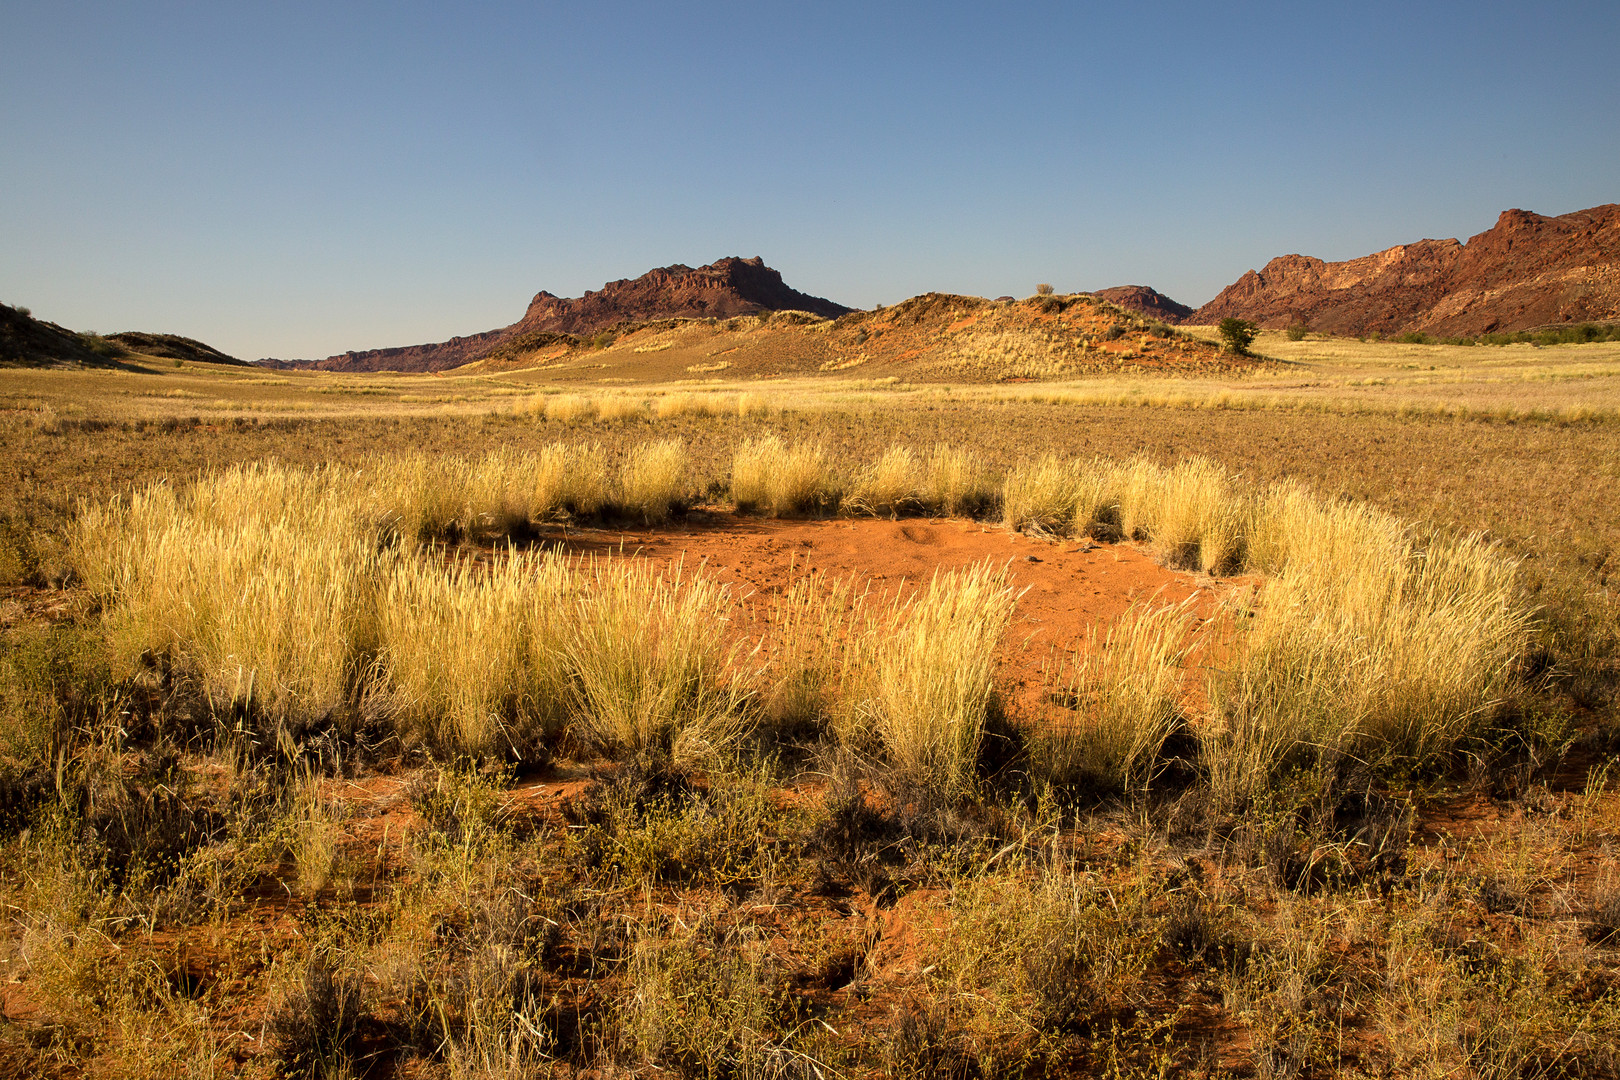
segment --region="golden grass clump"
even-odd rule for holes
[[[375,637],[375,575],[381,559],[354,501],[340,496],[354,484],[354,474],[345,470],[292,471],[276,465],[237,466],[199,481],[181,497],[162,484],[100,506],[83,507],[72,542],[73,559],[89,588],[106,604],[109,636],[126,661],[153,656],[196,677],[217,708],[248,704],[282,720],[331,716],[349,701]]]
[[[872,724],[892,764],[911,779],[947,797],[961,796],[971,790],[986,718],[994,696],[995,653],[1011,617],[1016,596],[1006,570],[983,562],[962,570],[936,574],[927,588],[897,609],[873,659],[865,704]]]
[[[1078,462],[1064,460],[1048,455],[1034,462],[1021,463],[1009,469],[1002,482],[1002,511],[1004,524],[1009,529],[1040,534],[1067,534],[1075,524],[1075,492],[1079,479]]]
[[[1066,786],[1082,784],[1110,792],[1142,787],[1150,781],[1164,743],[1181,722],[1179,701],[1193,615],[1188,602],[1177,605],[1136,604],[1108,628],[1100,641],[1094,630],[1086,650],[1058,669],[1049,685],[1049,696],[1075,712],[1072,718],[1041,730],[1038,766],[1055,783]]]
[[[839,493],[822,447],[816,443],[798,443],[789,448],[773,435],[759,439],[743,441],[734,453],[730,485],[732,499],[741,513],[757,512],[777,517],[808,513],[835,504]]]
[[[976,516],[986,512],[995,504],[997,492],[986,467],[977,454],[963,448],[941,444],[936,446],[921,467],[920,502],[930,511],[952,516]]]
[[[360,476],[360,489],[355,495],[380,520],[391,525],[401,538],[413,542],[462,536],[480,538],[510,536],[536,524],[573,517],[590,517],[600,512],[609,502],[610,488],[605,458],[599,445],[558,443],[530,452],[503,447],[472,460],[447,455],[409,454],[392,460],[376,459]]]
[[[701,576],[685,576],[680,567],[667,576],[636,559],[621,567],[598,566],[584,575],[588,587],[581,591],[574,616],[578,626],[567,647],[573,677],[573,710],[591,738],[607,753],[623,754],[645,749],[666,749],[678,763],[693,763],[714,757],[747,732],[748,722],[742,714],[746,681],[736,669],[743,657],[726,642],[732,607],[728,589]]]
[[[747,416],[747,412],[740,407],[738,398],[728,395],[709,393],[674,393],[655,398],[652,407],[654,416],[659,419],[668,419],[682,417],[716,417],[732,415]]]
[[[687,479],[687,457],[685,444],[676,438],[637,445],[630,452],[620,470],[617,501],[622,511],[641,517],[648,525],[666,521],[674,511],[690,502],[690,489]]]
[[[897,516],[904,511],[921,505],[920,491],[923,481],[922,469],[913,450],[904,446],[892,446],[859,474],[846,501],[850,509],[866,514]]]
[[[1250,502],[1233,489],[1224,469],[1207,459],[1196,456],[1166,469],[1138,459],[1116,467],[1110,485],[1116,497],[1119,531],[1128,538],[1150,539],[1166,561],[1173,565],[1210,572],[1229,571],[1239,566],[1250,523]]]
[[[768,615],[769,631],[760,644],[765,652],[763,702],[763,716],[778,728],[788,732],[819,729],[836,708],[839,693],[851,664],[856,662],[867,621],[864,593],[856,593],[852,578],[828,580],[823,572],[803,575],[772,599]]]
[[[644,399],[616,394],[599,397],[595,403],[598,419],[607,422],[646,418],[647,413]]]
[[[562,423],[575,423],[592,419],[597,411],[595,404],[589,397],[578,394],[559,394],[548,398],[544,404],[543,412],[546,420]]]
[[[526,757],[562,727],[569,682],[565,658],[575,582],[565,564],[555,557],[507,550],[486,566],[467,558],[443,568],[436,558],[399,561],[386,577],[379,607],[382,678],[396,722],[409,742],[424,745],[441,755]]]
[[[1252,626],[1241,634],[1232,663],[1211,682],[1213,726],[1204,751],[1218,800],[1240,806],[1266,785],[1278,769],[1291,761],[1351,754],[1367,759],[1422,763],[1449,752],[1481,729],[1507,692],[1513,666],[1525,648],[1530,615],[1515,602],[1514,564],[1476,537],[1417,546],[1396,519],[1373,512],[1323,507],[1317,527],[1333,547],[1352,538],[1334,535],[1330,523],[1356,523],[1369,550],[1396,554],[1387,561],[1367,557],[1337,565],[1296,550],[1262,592]]]
[[[465,460],[444,455],[412,453],[390,458],[376,458],[363,472],[375,501],[374,512],[409,543],[446,536],[460,529],[468,513],[469,468]]]

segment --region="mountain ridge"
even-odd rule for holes
[[[1245,318],[1272,329],[1302,324],[1321,332],[1351,336],[1421,332],[1442,336],[1464,336],[1531,329],[1542,326],[1620,318],[1620,203],[1604,205],[1551,217],[1519,209],[1503,210],[1494,226],[1462,243],[1455,239],[1423,239],[1338,263],[1298,254],[1276,256],[1258,271],[1251,269],[1183,321],[1211,324],[1227,317]]]

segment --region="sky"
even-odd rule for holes
[[[1193,306],[1280,253],[1347,259],[1410,240],[1481,233],[1508,207],[1554,215],[1620,200],[1620,3],[1020,3],[415,3],[43,3],[0,0],[5,59],[0,65],[0,299],[77,330],[181,332],[244,358],[319,358],[344,351],[434,341],[514,323],[539,289],[570,297],[658,266],[760,255],[796,289],[862,308],[934,290],[990,296],[1144,283]]]

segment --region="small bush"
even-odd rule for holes
[[[766,942],[750,929],[723,930],[708,921],[691,930],[648,928],[636,939],[627,969],[630,988],[621,1021],[628,1052],[645,1065],[673,1070],[679,1076],[722,1080],[736,1077],[794,1075],[785,1067],[793,1058],[785,1033],[792,1025],[783,983]]]
[[[266,1033],[280,1067],[292,1075],[316,1077],[347,1064],[356,1048],[362,1014],[361,982],[322,956],[311,956],[296,982],[272,1005],[266,1025]]]
[[[1295,323],[1286,328],[1285,333],[1288,341],[1297,342],[1303,340],[1309,332],[1308,326],[1302,323]]]
[[[1221,320],[1217,328],[1218,333],[1227,350],[1239,356],[1250,356],[1250,347],[1258,335],[1260,329],[1252,322],[1232,317],[1228,317]]]

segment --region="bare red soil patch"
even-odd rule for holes
[[[1038,692],[1043,668],[1055,651],[1076,649],[1139,601],[1176,605],[1190,598],[1200,625],[1208,621],[1235,583],[1169,569],[1133,544],[1102,544],[1086,539],[1053,543],[1017,534],[989,524],[957,519],[791,521],[759,519],[728,513],[697,512],[677,526],[643,530],[589,530],[570,532],[562,544],[578,555],[639,557],[696,572],[730,586],[739,603],[752,614],[802,576],[820,571],[830,578],[851,578],[878,600],[903,600],[937,573],[958,570],[983,561],[1006,565],[1019,597],[1001,657],[1003,682],[1019,699]]]

